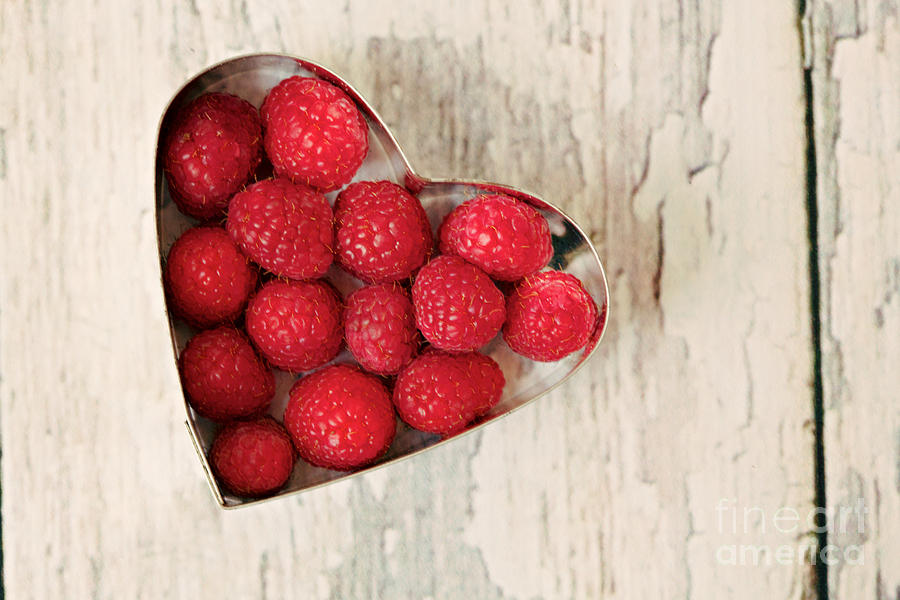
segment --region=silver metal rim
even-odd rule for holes
[[[608,326],[611,302],[607,277],[600,257],[593,242],[582,228],[565,212],[551,202],[523,189],[481,180],[464,180],[452,178],[427,178],[416,173],[396,139],[379,114],[352,85],[329,68],[309,59],[281,53],[252,53],[229,58],[211,65],[189,79],[173,94],[161,115],[158,123],[155,150],[156,173],[159,174],[160,147],[162,130],[165,118],[179,96],[198,80],[223,66],[247,60],[269,57],[294,60],[304,68],[347,92],[352,98],[384,132],[406,168],[406,177],[422,187],[432,184],[454,184],[490,188],[507,192],[512,196],[530,198],[548,207],[563,217],[587,242],[590,250],[599,266],[605,300],[602,312],[605,317],[598,324],[599,332],[595,332],[591,348],[565,376],[528,400],[491,419],[481,422],[455,435],[391,460],[348,473],[344,476],[299,489],[231,505],[227,504],[215,479],[212,468],[203,450],[195,426],[189,417],[185,422],[188,432],[205,474],[211,491],[220,507],[229,510],[254,506],[304,493],[389,466],[394,465],[480,430],[485,426],[508,416],[529,405],[564,384],[584,366],[598,350]],[[160,211],[157,205],[155,213],[158,240],[160,288],[165,296],[163,276],[165,259],[161,244],[161,232]],[[178,372],[177,349],[168,308],[165,309],[169,326],[176,372]],[[159,186],[160,178],[155,175],[155,204],[162,195]],[[190,416],[190,407],[182,393],[186,413]]]

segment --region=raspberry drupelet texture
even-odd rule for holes
[[[438,256],[420,270],[413,285],[412,294],[417,325],[426,339],[436,348],[451,351],[470,351],[482,347],[499,332],[506,315],[504,296],[489,277],[477,267],[456,256]]]
[[[181,212],[201,220],[208,220],[224,213],[229,200],[249,179],[261,159],[262,142],[261,121],[257,110],[245,100],[229,94],[212,93],[200,96],[183,109],[176,117],[172,128],[165,141],[164,166],[172,198]]]
[[[381,375],[394,375],[410,362],[417,352],[419,341],[412,304],[407,291],[398,284],[378,284],[358,289],[348,296],[345,302],[344,315],[345,338],[348,348],[359,363],[365,370]]]
[[[513,351],[533,360],[545,362],[558,360],[584,347],[589,340],[597,324],[598,312],[594,301],[579,280],[571,274],[558,271],[545,271],[528,276],[518,283],[507,299],[507,320],[503,332],[504,339]]]
[[[253,184],[234,196],[229,206],[227,225],[229,235],[253,261],[274,274],[294,279],[317,278],[325,274],[333,260],[333,214],[326,198],[320,193],[304,185],[296,185],[285,179],[268,179]]]
[[[258,273],[222,228],[209,226],[200,226],[188,230],[178,238],[169,251],[164,271],[164,280],[170,307],[174,313],[195,327],[204,328],[236,319],[242,311],[258,280]]]
[[[300,372],[321,366],[336,356],[340,350],[343,336],[340,301],[336,292],[329,284],[319,281],[293,281],[275,280],[265,284],[250,301],[246,313],[246,327],[250,338],[266,360],[275,367],[292,372]]]
[[[237,421],[225,426],[218,434],[210,451],[210,461],[214,471],[228,490],[240,496],[255,497],[267,495],[281,488],[290,477],[294,462],[294,451],[289,436],[282,426],[269,416],[250,421]]]
[[[389,181],[353,183],[342,191],[336,201],[335,213],[336,261],[345,269],[357,277],[371,283],[391,282],[406,278],[425,263],[432,250],[433,240],[431,229],[425,212],[419,200],[401,187]]]
[[[428,349],[399,374],[394,388],[393,401],[401,418],[409,425],[419,430],[433,433],[450,434],[460,431],[476,418],[485,414],[500,400],[505,383],[505,379],[500,368],[494,360],[487,356],[476,352],[454,354]]]
[[[282,81],[269,92],[261,108],[265,150],[277,174],[323,191],[331,191],[349,182],[364,160],[368,151],[368,127],[356,104],[342,91],[330,83],[313,78],[295,76]]]
[[[223,421],[260,415],[268,407],[275,393],[275,383],[273,373],[260,359],[249,341],[233,326],[221,326],[215,329],[203,331],[191,338],[180,356],[179,363],[182,381],[189,403],[202,416],[218,421]]]
[[[364,373],[354,366],[341,364],[328,366],[302,378],[291,388],[289,401],[284,414],[284,423],[301,457],[313,465],[338,470],[347,470],[367,465],[385,453],[393,440],[396,429],[396,419],[388,391],[375,376]]]
[[[443,254],[455,254],[474,264],[498,280],[513,281],[541,269],[547,265],[553,255],[552,240],[547,221],[538,211],[520,200],[504,195],[482,195],[465,202],[452,211],[444,220],[439,230],[440,249]]]

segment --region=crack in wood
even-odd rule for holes
[[[653,294],[654,299],[659,305],[661,292],[661,280],[664,266],[665,256],[665,246],[663,210],[664,200],[657,205],[657,246],[656,269],[652,278]]]

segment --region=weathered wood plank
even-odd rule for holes
[[[840,556],[850,551],[860,556],[852,565],[842,560],[828,570],[831,598],[900,598],[900,377],[896,372],[900,356],[900,119],[900,5],[895,1],[882,2],[814,0],[809,7],[811,29],[816,152],[817,156],[822,324],[825,474],[827,502],[831,510],[853,509],[851,518],[831,523],[828,542],[841,549]]]
[[[6,588],[11,597],[369,597],[586,598],[692,597],[801,598],[808,590],[808,569],[800,559],[751,567],[723,564],[732,543],[767,547],[803,543],[807,525],[785,534],[772,527],[774,510],[786,506],[804,514],[812,508],[810,349],[803,178],[802,80],[795,10],[785,3],[642,2],[460,2],[448,7],[423,3],[165,2],[139,4],[97,0],[90,3],[2,3],[0,38],[4,87],[0,95],[0,187],[3,285],[0,289],[3,529]],[[238,513],[220,513],[210,500],[183,426],[158,285],[152,209],[153,145],[158,114],[181,81],[213,61],[256,50],[282,50],[316,58],[346,76],[379,108],[422,173],[493,179],[532,189],[563,206],[589,229],[611,273],[613,323],[597,360],[572,382],[528,409],[452,446],[351,483]],[[716,519],[723,498],[740,520]],[[744,529],[743,510],[767,511]]]

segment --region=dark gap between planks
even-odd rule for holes
[[[803,64],[803,79],[805,110],[805,128],[806,150],[805,154],[807,233],[810,286],[811,334],[813,350],[813,371],[812,375],[814,448],[814,497],[816,507],[827,508],[825,477],[825,460],[823,434],[824,414],[824,401],[821,338],[821,277],[819,265],[817,175],[815,137],[814,104],[812,73],[813,64]],[[818,600],[829,600],[827,565],[817,554],[828,545],[827,518],[824,511],[817,511],[815,522],[817,543],[816,553],[813,557],[816,594]],[[798,13],[801,48],[805,48],[803,20],[806,16],[807,0],[798,0]]]

